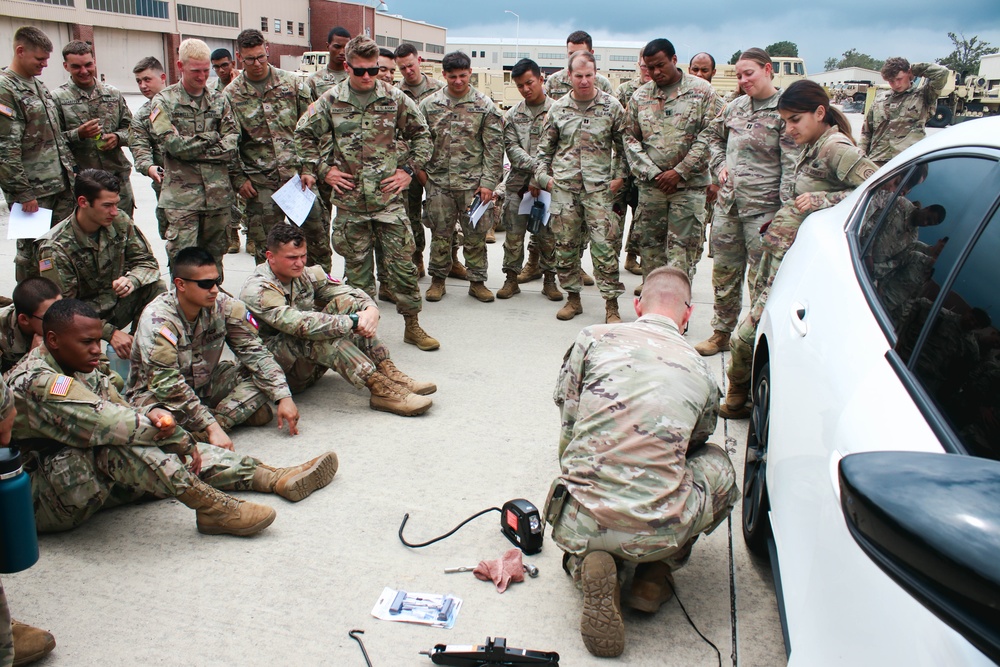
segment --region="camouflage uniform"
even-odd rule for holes
[[[415,177],[408,188],[406,203],[406,208],[415,244],[414,258],[422,257],[426,244],[426,237],[421,212],[423,202],[424,188]],[[420,86],[414,87],[402,80],[396,86],[418,105],[425,98],[446,86],[443,82],[423,75],[423,81]]]
[[[524,259],[524,238],[529,217],[518,213],[521,201],[533,177],[537,164],[538,145],[545,126],[548,112],[554,102],[551,98],[546,97],[540,108],[531,108],[524,99],[505,113],[504,120],[504,147],[511,164],[504,185],[506,193],[504,198],[503,217],[505,230],[503,270],[517,273],[522,270]],[[555,272],[555,238],[550,225],[546,225],[540,233],[532,235],[532,242],[539,247],[539,267],[544,272]]]
[[[341,83],[347,81],[349,74],[347,69],[336,71],[332,70],[328,67],[318,71],[309,76],[306,80],[305,85],[309,92],[313,101],[318,100],[326,92]]]
[[[144,176],[148,177],[149,168],[155,166],[163,168],[164,162],[162,148],[152,137],[152,129],[149,119],[152,106],[151,100],[147,100],[137,111],[133,117],[130,126],[130,140],[129,144],[135,164],[135,170]],[[165,239],[166,229],[166,219],[161,208],[157,205],[155,212],[158,224],[158,232],[161,239]],[[161,190],[161,184],[150,178],[152,187],[158,203]]]
[[[395,296],[398,313],[409,315],[420,312],[422,302],[413,261],[414,245],[404,206],[402,193],[383,194],[380,183],[408,163],[421,170],[431,154],[430,136],[427,126],[415,104],[399,90],[377,80],[367,103],[363,105],[347,83],[336,86],[308,108],[296,131],[296,149],[302,160],[302,172],[323,180],[332,166],[354,176],[354,188],[332,196],[337,209],[333,235],[337,252],[345,258],[345,274],[349,283],[374,297],[376,293],[372,261],[373,248],[381,246],[386,269],[380,276]],[[397,141],[397,137],[406,142],[406,146]]]
[[[249,221],[248,238],[255,243],[255,263],[265,262],[267,234],[273,226],[285,220],[285,214],[271,198],[272,194],[297,173],[302,160],[295,149],[294,134],[297,122],[310,106],[311,100],[308,90],[295,75],[270,66],[262,95],[242,71],[227,88],[226,93],[240,134],[239,153],[242,178],[249,180],[257,191],[257,196],[246,201],[246,210]],[[301,228],[307,239],[308,264],[321,266],[328,272],[331,268],[332,253],[329,236],[324,226],[322,204],[315,202]]]
[[[725,450],[706,442],[717,426],[719,390],[713,375],[695,350],[684,340],[675,323],[665,315],[645,314],[634,323],[590,326],[581,331],[562,365],[553,397],[562,414],[559,453],[561,473],[551,487],[565,486],[569,496],[560,509],[551,492],[545,515],[552,525],[552,537],[564,551],[575,556],[567,563],[573,570],[590,551],[607,551],[617,558],[633,562],[665,561],[672,569],[682,564],[681,553],[700,533],[709,533],[726,518],[739,497],[735,470]]]
[[[714,257],[712,281],[715,296],[712,330],[729,333],[735,329],[742,305],[743,283],[745,272],[749,284],[754,285],[760,256],[760,229],[791,195],[795,164],[799,151],[793,140],[784,133],[785,124],[776,110],[780,91],[770,98],[756,103],[745,94],[728,104],[705,131],[711,154],[711,173],[717,175],[724,166],[728,172],[728,179],[721,185],[716,204],[710,242]]]
[[[628,129],[623,140],[630,169],[639,186],[639,204],[632,224],[639,227],[639,245],[643,274],[668,264],[683,271],[693,280],[703,245],[705,198],[705,189],[711,182],[707,167],[708,146],[699,136],[716,116],[717,96],[710,84],[697,77],[681,72],[681,78],[674,84],[662,87],[651,81],[639,88],[628,102]],[[675,192],[667,194],[658,188],[654,178],[667,170],[675,170],[681,179]]]
[[[189,431],[202,431],[215,422],[227,431],[244,421],[270,400],[275,402],[291,395],[283,373],[258,336],[255,321],[242,302],[220,293],[211,309],[202,309],[194,322],[189,322],[182,311],[175,294],[167,292],[154,299],[142,314],[132,348],[130,382],[125,398],[134,405],[161,404],[174,413],[178,425]],[[226,343],[237,356],[237,361],[219,361]]]
[[[79,170],[90,169],[100,169],[116,174],[120,183],[120,199],[118,208],[132,218],[134,211],[134,198],[130,183],[131,164],[122,149],[130,143],[129,129],[132,115],[120,91],[112,86],[99,82],[89,90],[84,90],[71,81],[55,89],[52,94],[57,106],[66,141]],[[92,119],[100,120],[101,134],[96,137],[85,139],[79,136],[78,127]],[[100,138],[113,133],[117,138],[118,146],[110,150],[99,150]]]
[[[907,91],[898,94],[890,90],[879,93],[867,112],[861,134],[860,147],[874,163],[880,166],[925,137],[925,124],[935,114],[939,97],[949,78],[949,70],[944,66],[928,63],[916,63],[911,66],[911,73],[917,77],[924,77],[924,81],[913,83]]]
[[[61,130],[57,106],[44,84],[37,77],[30,80],[23,79],[8,68],[0,71],[0,187],[9,206],[16,202],[25,203],[36,199],[40,207],[52,209],[52,225],[69,215],[75,206],[75,199],[72,194],[74,179],[74,161]],[[29,276],[33,262],[31,239],[18,239],[16,243],[15,273],[18,283]]]
[[[478,188],[496,189],[503,177],[503,118],[489,98],[471,86],[461,99],[453,99],[444,87],[423,100],[418,107],[428,125],[433,143],[433,152],[425,167],[427,175],[425,212],[432,233],[430,259],[427,272],[434,278],[446,278],[452,267],[452,240],[455,233],[455,222],[459,221],[464,237],[464,256],[469,280],[476,283],[487,280],[488,266],[485,237],[489,224],[485,217],[473,228],[466,213]]]
[[[36,241],[39,275],[52,281],[58,286],[64,298],[75,298],[85,301],[97,311],[103,323],[102,339],[109,342],[115,330],[124,328],[136,321],[144,308],[154,297],[166,290],[160,278],[159,266],[144,236],[123,211],[119,211],[111,226],[99,229],[94,237],[85,233],[77,225],[75,212]],[[112,287],[113,280],[127,275],[133,283],[133,291],[125,297],[119,297]]]
[[[584,235],[589,234],[595,279],[604,299],[616,299],[625,289],[619,278],[620,227],[612,209],[612,194],[609,187],[610,180],[626,177],[623,154],[623,136],[627,127],[627,118],[619,102],[608,93],[598,90],[596,96],[582,111],[570,94],[550,106],[545,128],[539,145],[535,182],[552,193],[550,222],[556,243],[555,262],[561,285],[569,292],[579,293],[582,289],[580,255]]]
[[[621,211],[620,215],[621,221],[620,225],[624,234],[625,221],[627,206],[631,206],[633,211],[632,223],[626,238],[625,247],[627,254],[634,255],[639,255],[639,232],[635,216],[635,212],[638,206],[638,190],[636,182],[630,173],[623,189],[615,198],[615,208]],[[636,90],[644,84],[640,83],[640,77],[636,77],[620,84],[615,90],[614,94],[621,104],[623,108],[627,110],[629,101]]]
[[[0,309],[0,373],[5,373],[18,363],[31,348],[32,336],[23,332],[18,324],[14,305],[12,304]]]
[[[557,100],[568,94],[572,89],[568,69],[565,68],[546,77],[545,84],[545,94],[555,100]],[[595,77],[595,84],[596,88],[610,95],[616,94],[610,80],[606,77],[597,73]]]
[[[806,217],[813,211],[835,205],[875,172],[877,168],[852,141],[835,127],[831,127],[813,143],[803,147],[796,164],[789,201],[776,214],[761,239],[762,253],[753,294],[757,295],[752,301],[750,312],[743,318],[730,342],[732,352],[727,371],[730,381],[735,384],[749,383],[750,379],[756,328],[782,259],[794,241],[798,228]],[[797,196],[809,192],[815,199],[811,212],[802,213],[795,207],[794,200]]]
[[[259,320],[261,337],[285,373],[292,391],[298,393],[313,385],[330,367],[356,388],[365,388],[368,379],[382,361],[390,358],[388,350],[378,337],[368,338],[352,333],[353,323],[348,315],[377,305],[364,291],[349,287],[330,277],[319,267],[307,267],[303,275],[286,286],[275,276],[268,263],[259,265],[244,285],[239,297]]]
[[[240,136],[227,97],[207,88],[199,100],[190,97],[181,82],[167,87],[153,98],[150,119],[153,140],[163,148],[165,173],[159,201],[167,222],[166,237],[166,250],[170,262],[183,247],[200,246],[213,254],[221,276],[223,272],[222,259],[228,248],[227,227],[231,220],[231,207],[234,202],[233,184],[229,178],[238,172],[237,145]]]
[[[176,454],[189,454],[196,446],[203,457],[200,478],[220,489],[249,490],[258,461],[203,443],[193,443],[190,436],[178,427],[170,437],[154,439],[160,432],[146,415],[156,404],[140,410],[128,405],[101,371],[65,376],[43,345],[31,352],[9,376],[18,409],[13,436],[26,454],[26,469],[31,477],[36,522],[39,532],[67,531],[80,525],[99,510],[143,499],[150,495],[160,498],[175,497],[190,487],[193,477]]]

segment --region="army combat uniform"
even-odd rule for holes
[[[674,320],[659,314],[645,314],[634,323],[590,326],[582,330],[565,357],[553,396],[562,416],[559,446],[560,476],[553,482],[545,515],[552,527],[552,537],[569,558],[566,565],[578,581],[581,559],[592,551],[606,551],[617,559],[641,563],[664,560],[671,570],[685,563],[690,544],[701,534],[710,532],[726,519],[739,496],[734,468],[724,449],[706,442],[715,430],[718,414],[719,386],[705,363],[683,338]],[[557,493],[562,486],[569,495]]]
[[[546,77],[545,84],[545,94],[554,100],[558,100],[572,91],[572,86],[568,69],[564,68]],[[610,95],[614,95],[614,89],[609,78],[597,73],[595,77],[595,84],[596,88]]]
[[[202,431],[216,422],[227,431],[246,420],[269,401],[276,402],[291,395],[283,373],[258,336],[255,320],[242,302],[220,293],[211,308],[202,308],[194,322],[187,321],[174,293],[164,293],[151,302],[140,318],[132,348],[130,382],[125,398],[134,405],[160,404],[174,413],[178,425],[189,431]],[[237,361],[219,361],[226,343],[236,355]]]
[[[717,96],[710,84],[697,77],[681,72],[677,83],[662,87],[651,81],[639,88],[628,102],[628,128],[624,140],[629,167],[639,187],[639,204],[632,223],[639,228],[639,247],[644,275],[661,266],[669,265],[684,271],[692,281],[703,249],[705,190],[711,181],[708,171],[708,146],[699,136],[716,116]],[[681,177],[676,190],[668,195],[657,187],[655,176],[672,169]]]
[[[8,205],[36,200],[41,208],[52,209],[52,225],[70,214],[75,206],[73,193],[74,177],[74,161],[61,130],[57,106],[45,85],[38,78],[24,79],[8,68],[0,71],[0,185]],[[19,283],[34,272],[32,239],[18,239],[15,260],[15,277]]]
[[[555,263],[561,285],[573,296],[582,290],[580,258],[583,234],[589,234],[594,275],[602,295],[606,300],[616,300],[625,289],[619,278],[620,228],[612,210],[612,197],[609,182],[626,176],[623,152],[623,137],[627,124],[625,113],[619,102],[611,95],[599,90],[593,100],[578,103],[570,94],[558,100],[551,106],[539,145],[535,179],[538,185],[552,193],[550,225],[555,236]]]
[[[153,141],[159,143],[163,150],[165,174],[159,199],[166,221],[166,250],[170,263],[180,250],[193,246],[202,247],[214,256],[221,277],[223,273],[222,259],[228,248],[227,228],[231,220],[230,208],[235,201],[231,178],[237,171],[237,146],[239,134],[228,100],[224,95],[206,88],[200,99],[191,98],[181,82],[167,87],[153,98],[150,119]]]
[[[294,132],[299,119],[307,110],[311,102],[309,91],[295,75],[270,66],[267,78],[261,82],[251,82],[242,71],[227,88],[226,92],[239,132],[239,159],[242,175],[233,182],[237,191],[243,180],[249,180],[257,192],[256,196],[245,201],[249,227],[248,238],[254,243],[256,264],[265,262],[266,238],[272,226],[285,221],[285,214],[270,196],[298,172],[302,159],[295,149]],[[321,202],[315,201],[301,228],[307,239],[308,264],[321,266],[328,272],[331,267],[332,253],[329,236],[323,222],[324,210]]]
[[[425,98],[418,106],[429,127],[433,143],[433,152],[425,167],[427,174],[425,212],[432,234],[428,273],[436,279],[442,280],[447,277],[452,265],[451,246],[457,220],[460,224],[464,237],[464,256],[470,282],[482,282],[488,279],[488,264],[485,242],[485,236],[489,226],[488,220],[483,219],[473,228],[466,212],[479,188],[497,189],[503,175],[503,137],[502,116],[489,98],[470,86],[465,95],[456,101],[445,87]]]
[[[349,74],[346,69],[335,71],[327,67],[312,74],[306,80],[305,85],[308,90],[313,101],[317,100],[325,93],[340,83],[347,81]]]
[[[635,212],[638,206],[638,187],[630,172],[623,189],[614,199],[614,207],[621,221],[620,225],[624,236],[625,220],[628,206],[632,207],[633,213],[632,222],[625,243],[625,249],[628,256],[635,257],[639,255],[639,236]],[[629,101],[634,93],[644,84],[640,82],[640,77],[636,77],[622,83],[615,89],[614,94],[621,104],[623,108],[627,110]]]
[[[916,77],[926,77],[923,81],[913,83],[907,91],[896,93],[890,89],[878,95],[867,112],[861,133],[860,147],[872,161],[881,166],[907,148],[925,137],[925,124],[935,114],[938,99],[949,78],[948,68],[930,63],[917,63],[912,65],[911,72]]]
[[[32,336],[23,332],[17,322],[17,315],[14,304],[0,308],[0,373],[5,373],[18,363],[31,348]]]
[[[149,118],[152,107],[152,101],[148,100],[135,112],[130,125],[130,141],[129,145],[133,156],[136,171],[144,176],[149,177],[149,169],[155,166],[162,169],[164,165],[162,147],[152,138],[152,130]],[[166,219],[158,203],[162,185],[155,180],[151,179],[151,186],[157,199],[156,216],[158,224],[158,232],[161,239],[166,239]]]
[[[160,278],[159,266],[144,236],[124,211],[120,211],[109,227],[99,229],[95,235],[85,234],[76,224],[76,211],[36,241],[39,275],[55,283],[65,298],[76,298],[88,303],[98,312],[103,324],[102,339],[109,342],[115,331],[137,321],[142,311],[153,298],[166,290]],[[124,297],[119,297],[112,286],[113,281],[126,275],[133,284],[133,291]]]
[[[131,144],[129,131],[132,115],[120,91],[112,86],[97,81],[91,90],[82,89],[73,82],[69,81],[53,91],[52,95],[57,105],[65,137],[78,169],[100,169],[113,173],[120,182],[120,200],[117,207],[132,218],[135,206],[134,198],[130,183],[131,165],[122,148]],[[81,138],[77,128],[92,119],[100,120],[101,133],[97,137]],[[107,150],[100,149],[107,136],[112,134],[117,137],[117,147]]]
[[[345,273],[349,284],[366,292],[372,297],[376,295],[372,254],[377,245],[381,245],[386,271],[379,276],[395,296],[397,311],[406,316],[420,312],[422,304],[413,257],[415,248],[404,205],[404,193],[383,193],[381,181],[394,175],[397,170],[411,165],[422,170],[431,153],[430,133],[416,105],[399,90],[378,80],[366,101],[362,102],[347,83],[337,85],[311,105],[300,121],[295,135],[297,151],[302,161],[302,173],[324,180],[332,167],[349,174],[354,178],[354,188],[332,195],[337,210],[333,233],[334,247],[345,259]],[[406,141],[405,148],[396,138]]]

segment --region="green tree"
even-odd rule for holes
[[[735,65],[738,61],[739,57],[742,53],[742,50],[737,50],[732,56],[730,59],[728,64],[733,65]]]
[[[798,57],[799,53],[797,45],[790,41],[780,41],[767,46],[765,49],[769,56],[774,57],[784,56],[785,57]]]
[[[949,31],[948,36],[955,47],[952,53],[943,58],[937,59],[937,63],[943,65],[964,76],[978,73],[981,58],[985,55],[1000,53],[1000,48],[990,46],[988,42],[979,40],[976,35],[967,40],[963,34],[958,35]]]
[[[876,59],[867,54],[861,53],[852,48],[851,50],[845,51],[840,59],[830,58],[825,61],[825,70],[830,70],[851,67],[859,67],[879,71],[884,64],[884,60]]]

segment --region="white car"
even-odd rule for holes
[[[1000,658],[1000,351],[1000,117],[962,123],[923,140],[887,164],[839,205],[813,214],[804,223],[777,276],[757,332],[752,389],[754,404],[747,445],[742,515],[744,537],[752,552],[771,555],[790,665],[917,666],[989,665]]]

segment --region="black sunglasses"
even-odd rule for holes
[[[198,280],[183,278],[179,278],[186,282],[193,282],[200,288],[204,290],[209,290],[214,286],[221,286],[223,282],[222,276],[214,279],[202,279]]]
[[[376,66],[367,68],[350,66],[350,67],[356,77],[362,77],[366,72],[369,76],[374,77],[379,74],[380,68]]]

